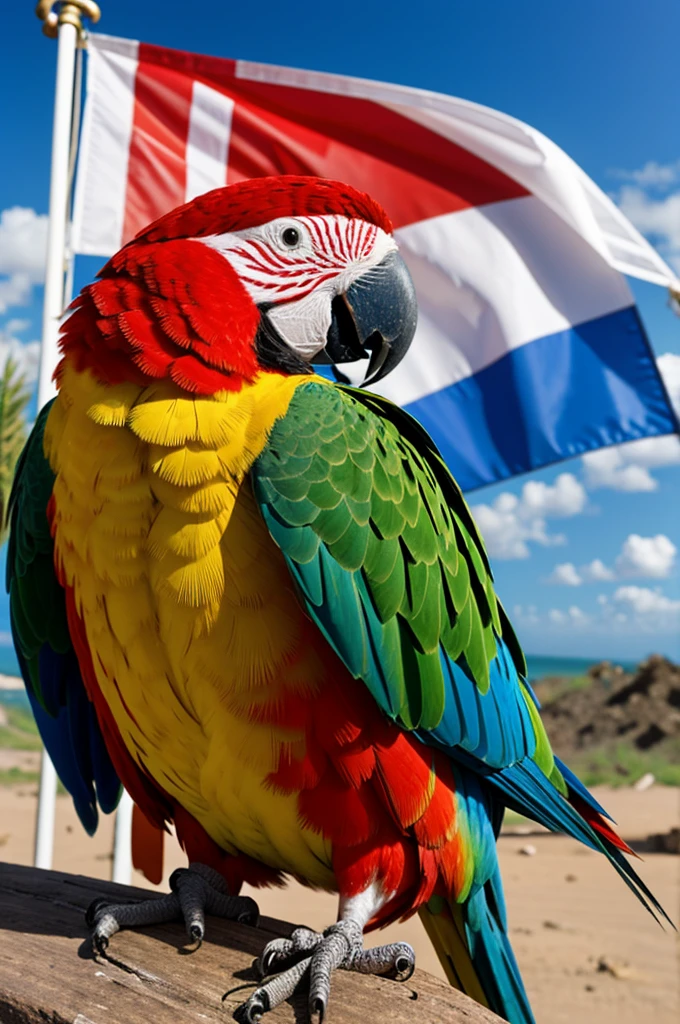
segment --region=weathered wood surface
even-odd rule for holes
[[[256,979],[251,964],[269,938],[290,932],[293,926],[264,917],[257,929],[209,917],[206,940],[199,951],[185,952],[185,934],[181,923],[119,933],[112,939],[107,959],[95,958],[87,934],[83,912],[95,896],[109,896],[116,901],[149,897],[144,891],[84,877],[0,863],[0,1024],[228,1024],[237,1005],[246,998]],[[379,978],[362,977],[339,971],[334,978],[327,1024],[377,1024],[382,1021],[404,1024],[503,1024],[498,1017],[426,973],[418,970],[405,985]],[[296,998],[293,1005],[284,1005],[266,1017],[272,1024],[305,1020],[304,999]],[[239,987],[241,991],[232,993],[222,1002],[224,992]]]

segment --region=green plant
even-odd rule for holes
[[[586,689],[592,685],[593,680],[591,676],[585,675],[581,675],[577,676],[574,676],[569,679],[565,685],[565,691],[576,691]]]
[[[26,784],[37,783],[39,778],[39,773],[27,771],[17,767],[13,767],[5,770],[0,770],[0,786],[12,786]]]
[[[36,724],[30,712],[22,708],[7,706],[3,706],[4,716],[6,724],[0,726],[0,749],[27,751],[39,751],[42,747]]]
[[[620,742],[610,743],[591,751],[582,751],[572,755],[568,759],[569,766],[582,780],[588,786],[602,784],[616,787],[629,786],[648,773],[653,774],[658,784],[673,786],[680,786],[680,737],[670,737],[649,750],[642,751],[633,745]]]
[[[16,362],[10,357],[6,361],[0,377],[0,545],[5,541],[8,527],[6,516],[16,463],[23,448],[26,438],[25,410],[30,398],[30,393],[26,386],[24,375],[19,373]]]

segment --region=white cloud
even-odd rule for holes
[[[559,585],[563,585],[575,587],[581,585],[583,581],[574,564],[570,562],[565,563],[556,564],[551,574],[548,578],[548,582]]]
[[[564,626],[579,627],[584,626],[590,621],[588,616],[579,606],[571,605],[566,612],[559,609],[550,609],[548,613],[548,620],[553,624],[559,626]]]
[[[523,559],[529,557],[530,552],[527,541],[532,541],[546,546],[565,542],[561,535],[548,535],[544,519],[525,521],[521,514],[520,503],[516,496],[506,492],[498,497],[492,505],[478,505],[472,507],[472,512],[491,556],[500,559]]]
[[[563,473],[550,485],[535,481],[528,481],[523,487],[519,496],[506,491],[499,495],[491,505],[481,504],[472,507],[472,512],[484,538],[491,556],[500,559],[522,559],[530,556],[529,541],[546,547],[567,543],[563,534],[548,532],[546,518],[568,517],[581,513],[587,504],[587,495],[583,486],[573,474]]]
[[[636,624],[646,631],[660,632],[680,626],[680,600],[667,597],[659,591],[632,585],[618,587],[613,596],[613,600],[626,609],[628,613],[634,615]]]
[[[8,320],[5,324],[2,329],[6,333],[11,335],[14,334],[21,334],[31,326],[31,321],[27,319],[14,318]]]
[[[532,604],[527,606],[517,604],[513,606],[513,617],[516,622],[520,622],[524,625],[534,625],[539,623],[540,619],[537,606]]]
[[[16,273],[4,280],[0,280],[0,314],[5,313],[11,306],[24,306],[29,304],[31,296],[32,287],[29,276],[24,273]]]
[[[516,621],[524,627],[531,626],[548,634],[552,632],[607,636],[645,634],[674,634],[680,627],[680,599],[665,596],[659,588],[652,589],[635,585],[623,585],[618,587],[610,599],[601,594],[597,599],[597,606],[591,615],[575,604],[566,609],[552,608],[543,615],[535,612],[530,618],[522,606],[514,608]]]
[[[31,385],[37,380],[40,354],[40,344],[37,340],[25,343],[15,336],[18,322],[20,330],[25,330],[27,325],[25,321],[16,321],[9,320],[0,330],[0,373],[4,370],[7,359],[11,357],[15,362],[20,373],[24,375],[27,384]]]
[[[570,562],[556,564],[546,582],[554,584],[575,587],[591,582],[604,582],[631,576],[641,577],[664,578],[670,574],[674,566],[677,549],[671,540],[663,534],[647,538],[632,533],[623,543],[621,551],[615,561],[615,571],[605,565],[601,559],[594,559],[590,562],[577,568],[575,564]],[[606,599],[598,599],[599,603],[606,603]]]
[[[37,214],[35,210],[18,206],[3,210],[0,214],[0,275],[4,275],[4,279],[0,279],[0,314],[11,307],[27,305],[30,301],[32,286],[43,282],[44,275],[47,234],[47,216]]]
[[[546,516],[569,517],[580,513],[587,503],[587,496],[583,487],[576,477],[569,473],[562,473],[556,479],[552,486],[539,481],[529,481],[524,485],[522,493],[522,502],[526,516]]]
[[[591,489],[608,488],[620,491],[635,492],[656,490],[659,482],[653,478],[646,467],[628,462],[622,446],[599,449],[582,457],[586,486]]]
[[[613,171],[614,176],[624,180],[632,181],[644,188],[658,188],[667,189],[680,179],[680,160],[673,163],[662,165],[655,161],[649,161],[641,168],[633,171],[619,170]]]
[[[589,563],[581,567],[581,574],[583,579],[588,582],[597,582],[613,580],[615,576],[614,572],[610,569],[599,559],[594,559]]]
[[[665,535],[659,534],[654,537],[642,537],[636,534],[631,534],[624,542],[621,552],[615,562],[616,571],[618,576],[629,576],[663,578],[669,576],[674,566],[677,549],[674,543]]]
[[[47,215],[39,215],[33,209],[16,206],[0,212],[0,273],[7,275],[27,274],[32,284],[41,283],[44,276],[47,236]]]
[[[665,435],[630,442],[616,449],[621,454],[624,465],[635,465],[650,469],[659,468],[680,463],[680,438],[676,435]]]

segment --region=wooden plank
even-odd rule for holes
[[[257,929],[209,918],[206,940],[199,951],[186,952],[184,928],[178,923],[119,933],[112,939],[107,958],[94,958],[84,919],[84,911],[95,896],[109,897],[114,901],[148,898],[149,892],[79,876],[0,863],[0,1024],[226,1024],[237,1005],[246,998],[255,981],[252,963],[270,937],[289,933],[293,926],[264,917]],[[411,1024],[501,1024],[500,1018],[420,970],[404,985],[380,978],[362,977],[339,971],[334,978],[328,1024],[366,1024],[367,1020]],[[294,1005],[281,1006],[267,1017],[272,1023],[304,1019],[304,997],[296,997]],[[223,994],[238,987],[223,1001]]]

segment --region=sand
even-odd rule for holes
[[[499,841],[501,864],[506,888],[511,938],[539,1024],[647,1024],[675,1024],[680,1017],[680,991],[677,938],[670,929],[662,930],[636,901],[603,858],[568,839],[539,831],[531,834],[504,834]],[[596,789],[596,796],[618,821],[623,835],[630,842],[673,827],[680,822],[680,790],[654,786],[646,791]],[[81,828],[68,797],[58,797],[54,868],[104,878],[111,877],[112,819],[104,817],[96,836],[90,840]],[[16,863],[31,864],[37,793],[34,785],[0,789],[0,859]],[[285,890],[253,891],[263,913],[320,929],[335,918],[335,898],[292,884]],[[680,857],[667,854],[648,854],[639,866],[644,879],[678,926],[680,897]],[[399,937],[414,944],[420,967],[444,976],[417,918],[382,932],[386,939]],[[166,848],[166,876],[185,861],[173,837],[168,837]],[[22,755],[22,767],[29,768],[32,755]],[[532,856],[519,852],[529,844],[536,849]],[[135,875],[134,884],[147,885],[143,877]]]

